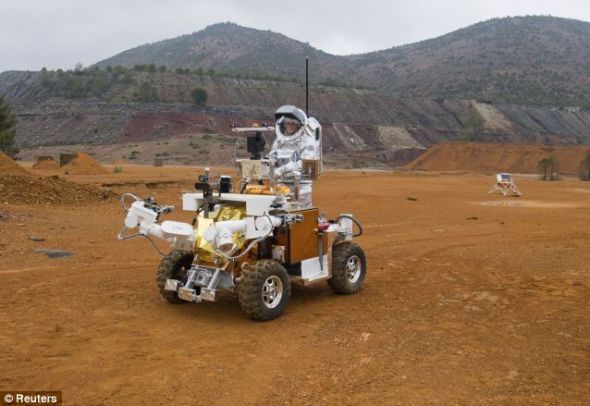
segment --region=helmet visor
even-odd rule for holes
[[[295,119],[283,116],[279,121],[280,128],[281,134],[288,137],[294,135],[298,132],[302,125],[300,121]]]

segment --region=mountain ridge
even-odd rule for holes
[[[131,67],[137,64],[167,65],[172,68],[210,69],[246,75],[267,74],[300,79],[304,76],[303,62],[306,56],[311,60],[311,81],[345,82],[352,85],[376,88],[382,93],[396,96],[477,99],[508,103],[536,105],[590,105],[590,50],[586,44],[590,42],[590,23],[579,20],[547,16],[525,16],[497,18],[477,23],[434,38],[377,51],[344,56],[329,54],[310,45],[269,30],[264,31],[227,22],[211,25],[200,31],[127,50],[107,59],[97,62],[97,66],[119,65]]]

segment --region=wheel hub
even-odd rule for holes
[[[351,283],[356,283],[359,279],[361,275],[362,271],[362,264],[360,258],[356,255],[352,255],[348,260],[346,266],[347,277]]]
[[[276,275],[272,275],[266,279],[263,285],[262,290],[262,300],[264,304],[267,308],[274,308],[278,306],[281,301],[283,293],[283,284],[280,278]]]

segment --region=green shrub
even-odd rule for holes
[[[206,90],[202,88],[196,88],[192,90],[191,95],[191,96],[193,100],[196,105],[204,105],[206,102],[208,95]]]

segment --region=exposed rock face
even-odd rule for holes
[[[439,142],[474,139],[481,142],[561,145],[590,144],[590,113],[585,110],[574,112],[561,109],[490,104],[472,101],[435,100],[431,99],[397,99],[369,93],[331,92],[313,89],[311,113],[321,121],[325,132],[324,145],[327,156],[358,152],[364,165],[397,165],[405,162],[393,158],[407,155],[398,152],[407,149],[418,151]],[[233,96],[217,95],[218,104],[200,107],[185,103],[120,103],[112,104],[85,99],[47,99],[37,104],[28,102],[26,98],[18,98],[14,108],[18,116],[17,143],[24,148],[48,145],[136,143],[194,134],[223,134],[234,137],[229,124],[249,125],[253,122],[273,122],[272,114],[278,105],[289,102],[302,105],[301,97],[288,94],[291,89],[277,85],[272,95],[269,84],[259,83],[257,104],[247,105],[247,92],[254,92],[253,88],[234,83],[226,93],[243,93],[241,105],[230,104]],[[470,123],[473,114],[480,118],[474,128]],[[212,94],[216,94],[217,87],[211,86]]]

